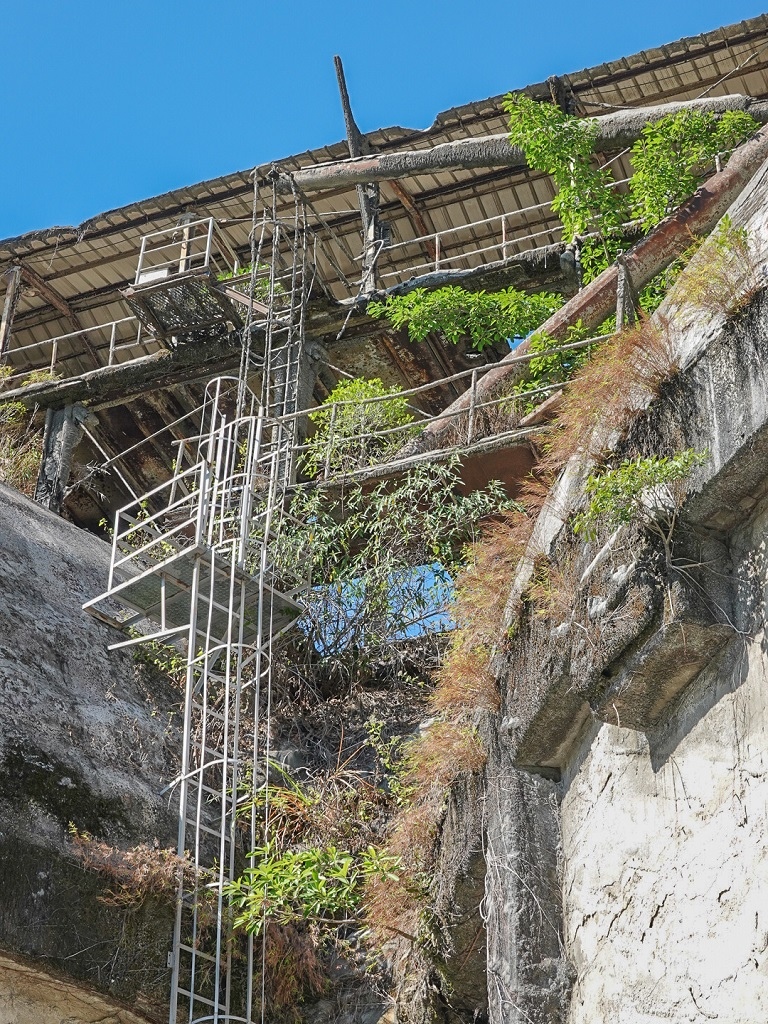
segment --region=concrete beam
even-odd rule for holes
[[[65,489],[69,479],[73,454],[83,435],[83,427],[95,423],[95,417],[81,404],[73,404],[58,410],[48,409],[43,440],[43,457],[33,499],[51,511],[59,513],[62,507]]]

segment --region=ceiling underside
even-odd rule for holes
[[[254,203],[253,173],[247,170],[183,188],[99,215],[77,227],[56,227],[0,241],[0,274],[19,260],[62,300],[52,304],[49,292],[25,280],[14,321],[8,361],[18,370],[48,365],[52,339],[72,332],[76,327],[94,328],[132,315],[119,291],[133,280],[143,234],[176,225],[183,214],[213,218],[243,263],[248,263]],[[444,170],[381,184],[381,217],[389,225],[392,245],[383,250],[379,263],[380,283],[386,287],[435,269],[434,239],[419,240],[426,233],[439,232],[440,268],[468,268],[560,240],[559,223],[548,208],[555,191],[549,178],[536,172],[498,168],[485,171]],[[580,114],[598,115],[618,108],[732,93],[768,97],[768,15],[560,77],[572,95]],[[324,341],[330,352],[316,394],[320,399],[338,377],[334,367],[404,386],[415,386],[472,365],[465,352],[433,337],[421,351],[389,333],[357,330],[355,325],[337,342],[334,331]],[[317,294],[339,301],[355,297],[360,281],[361,226],[356,189],[347,186],[309,194],[308,215],[319,241]],[[500,95],[444,111],[425,132],[391,126],[365,136],[375,151],[388,152],[428,148],[447,142],[506,132]],[[161,427],[168,416],[183,415],[200,394],[197,382],[113,407],[100,418],[99,437],[111,456]],[[106,332],[92,331],[87,349],[80,335],[58,342],[66,376],[78,375],[106,362],[111,341],[119,347],[112,359],[117,362],[159,349],[163,344],[146,332],[135,346],[120,352],[119,343],[135,336],[135,324],[128,322]],[[287,172],[348,157],[346,141],[280,160],[277,166]],[[146,447],[134,469],[138,486],[167,472],[171,457],[161,442]],[[550,99],[550,86],[544,82],[527,89],[536,98]],[[613,166],[619,179],[631,173],[625,157],[619,157]],[[289,194],[278,200],[287,218],[293,216],[293,199]],[[85,503],[75,518],[90,519]],[[451,400],[450,388],[433,399]],[[103,456],[92,448],[87,457],[97,461]],[[261,180],[270,168],[257,168],[256,178]]]

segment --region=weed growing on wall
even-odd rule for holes
[[[764,284],[760,262],[754,242],[746,228],[735,226],[727,214],[722,218],[713,234],[701,248],[688,267],[678,289],[678,298],[681,303],[687,302],[710,314],[724,313],[730,317],[746,305]]]
[[[592,474],[588,477],[585,487],[587,506],[573,521],[574,532],[592,538],[603,528],[616,528],[636,521],[663,538],[667,552],[677,513],[685,495],[684,483],[695,467],[707,460],[707,452],[687,449],[670,456],[651,456],[623,461],[618,467]]]

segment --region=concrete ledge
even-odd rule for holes
[[[676,621],[664,625],[623,665],[592,710],[597,718],[610,724],[646,732],[657,724],[665,712],[684,689],[712,660],[734,634],[732,628],[723,624],[703,625],[697,622]]]

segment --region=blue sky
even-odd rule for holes
[[[213,0],[28,0],[4,5],[0,50],[0,87],[3,100],[0,172],[0,238],[47,226],[75,224],[97,213],[187,184],[332,142],[344,136],[331,56],[342,54],[356,118],[364,131],[392,124],[425,129],[440,110],[615,58],[762,13],[761,5],[740,0],[619,4],[598,0],[582,3],[483,0],[434,2],[393,0],[377,5],[358,0],[217,3]]]

